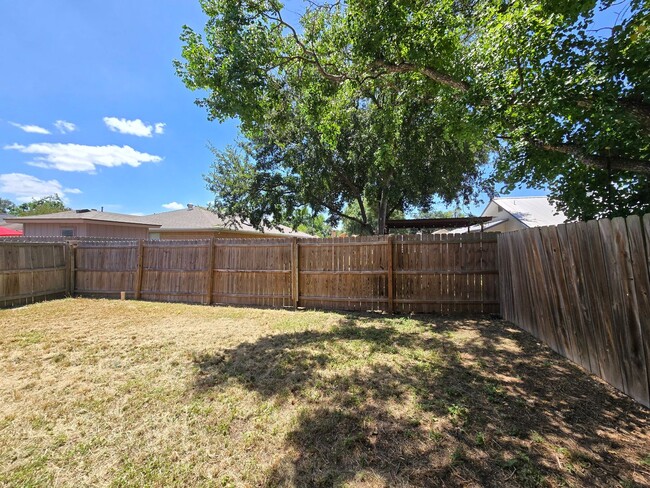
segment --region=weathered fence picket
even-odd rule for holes
[[[501,289],[501,309],[503,317],[530,332],[555,350],[645,405],[650,405],[650,216],[646,215],[642,220],[637,216],[567,224],[554,227],[535,228],[499,235],[500,276],[504,283]]]
[[[0,307],[9,307],[31,303],[36,301],[64,296],[69,290],[69,254],[66,250],[66,245],[62,243],[1,243],[0,248]]]

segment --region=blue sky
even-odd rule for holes
[[[223,147],[237,138],[236,122],[221,124],[207,121],[205,112],[194,104],[195,94],[186,89],[174,71],[171,60],[180,57],[181,44],[178,39],[183,23],[199,27],[205,22],[198,0],[110,0],[16,1],[0,0],[0,63],[3,67],[0,79],[0,178],[0,196],[17,202],[56,191],[64,194],[69,205],[75,208],[89,207],[128,213],[151,213],[165,210],[161,205],[173,202],[205,203],[211,199],[202,179],[212,160],[207,144]],[[39,129],[19,126],[38,126],[51,132],[47,134],[24,131]],[[66,131],[65,124],[53,125],[59,120],[74,124],[76,130]],[[88,165],[94,159],[102,164]],[[142,124],[123,122],[139,120]]]
[[[205,204],[213,198],[205,188],[202,175],[207,172],[213,159],[207,143],[220,149],[235,141],[238,133],[235,121],[221,123],[208,121],[204,110],[194,104],[195,94],[186,89],[174,71],[172,61],[180,57],[181,44],[178,39],[183,23],[200,30],[206,21],[197,0],[20,0],[0,0],[0,65],[3,69],[0,79],[0,197],[20,202],[58,192],[72,208],[94,208],[123,213],[150,213],[163,211],[173,203]],[[543,192],[521,189],[515,195],[537,195]],[[464,209],[479,213],[483,205]]]

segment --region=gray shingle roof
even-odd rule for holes
[[[160,231],[222,230],[230,230],[243,232],[258,233],[260,232],[251,225],[237,220],[237,224],[228,223],[222,219],[215,213],[202,207],[194,206],[191,210],[189,208],[149,215],[145,217],[148,221],[161,225]],[[264,233],[272,236],[283,235],[294,237],[314,237],[306,233],[295,231],[285,226],[281,226],[281,230],[273,228],[265,228]]]
[[[79,212],[74,210],[49,214],[23,217],[13,217],[5,219],[9,222],[21,223],[38,222],[47,222],[63,220],[76,220],[119,223],[141,225],[151,227],[157,225],[152,222],[147,217],[92,210]]]

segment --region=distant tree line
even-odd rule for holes
[[[7,199],[0,198],[0,213],[2,213],[17,216],[27,216],[48,214],[53,213],[70,210],[64,203],[58,194],[57,194],[37,199],[33,199],[28,202],[17,204]]]

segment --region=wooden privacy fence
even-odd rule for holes
[[[68,266],[68,259],[69,247],[62,243],[0,243],[0,307],[8,307],[31,303],[38,300],[63,296],[69,291],[70,272]]]
[[[650,213],[642,219],[636,216],[568,224],[552,227],[535,228],[499,235],[499,259],[501,286],[501,308],[503,317],[528,331],[545,342],[554,350],[602,378],[646,406],[650,406],[650,269]]]
[[[349,310],[379,310],[391,312],[499,312],[497,243],[495,234],[390,236],[324,239],[227,239],[184,241],[79,242],[73,249],[75,276],[73,293],[88,296],[118,296],[124,290],[130,298],[210,304],[214,303],[284,307],[289,306]]]
[[[547,343],[550,347],[644,404],[650,407],[650,214],[643,218],[633,217],[530,229],[498,235],[490,234],[391,236],[327,239],[221,239],[186,241],[99,241],[91,239],[70,243],[0,241],[0,306],[12,306],[67,293],[85,296],[116,297],[125,291],[129,298],[157,301],[354,310],[379,310],[389,312],[448,313],[465,312],[498,313]]]

